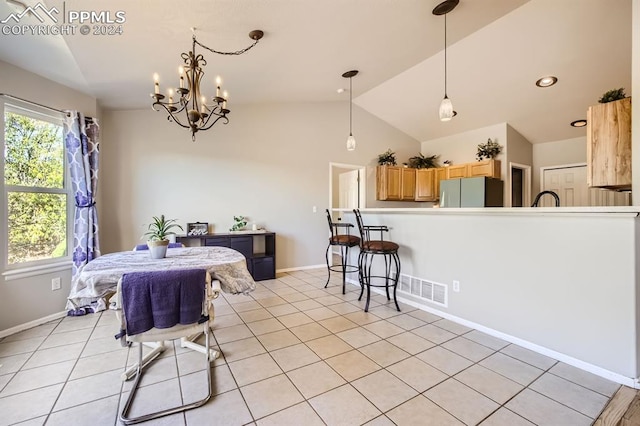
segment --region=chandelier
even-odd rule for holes
[[[211,129],[220,119],[226,125],[229,121],[227,116],[230,112],[227,106],[228,98],[228,93],[221,90],[222,79],[217,76],[215,86],[215,94],[208,103],[207,98],[202,92],[200,87],[204,74],[203,68],[207,63],[202,54],[196,54],[196,45],[217,54],[224,55],[240,55],[248,51],[257,44],[264,34],[261,30],[250,31],[249,36],[255,42],[242,50],[231,52],[222,52],[211,49],[197,41],[194,28],[192,28],[193,34],[191,51],[181,54],[184,64],[179,67],[179,87],[174,90],[168,88],[168,98],[160,92],[159,78],[158,73],[154,74],[154,93],[150,95],[154,100],[152,107],[156,112],[163,108],[168,114],[167,120],[172,121],[184,128],[190,129],[193,142],[197,131]]]

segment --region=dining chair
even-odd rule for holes
[[[138,343],[138,363],[134,366],[135,381],[119,416],[120,421],[128,425],[150,420],[199,407],[205,404],[212,397],[212,381],[210,363],[217,355],[217,351],[210,351],[211,332],[210,325],[213,320],[213,301],[220,291],[212,286],[210,274],[204,269],[183,269],[146,272],[125,273],[118,283],[118,303],[122,326],[121,335],[117,336],[125,339],[127,344]],[[144,372],[164,349],[162,345],[143,358],[143,343],[158,342],[194,336],[204,332],[203,365],[207,372],[207,389],[206,396],[198,401],[134,417],[128,416]]]
[[[327,218],[331,234],[325,255],[328,272],[328,277],[324,288],[327,288],[330,280],[331,271],[342,273],[342,293],[345,294],[345,289],[346,273],[357,272],[358,266],[348,264],[348,257],[349,249],[360,244],[360,238],[355,235],[350,235],[350,229],[355,226],[350,223],[337,223],[332,221],[330,211],[326,209]],[[333,265],[329,258],[329,252],[332,247],[340,247],[341,262],[340,265]]]
[[[360,247],[360,253],[358,261],[359,269],[359,278],[361,286],[361,292],[358,300],[362,299],[363,293],[366,286],[367,291],[366,302],[364,311],[368,312],[370,300],[370,287],[385,287],[387,300],[390,300],[389,287],[393,287],[393,298],[397,310],[401,311],[396,298],[396,293],[400,272],[401,263],[398,254],[399,245],[394,242],[384,240],[384,233],[389,231],[388,226],[368,226],[364,225],[360,211],[357,209],[352,210],[355,215],[361,238]],[[384,260],[384,275],[372,275],[372,268],[375,256],[381,256]],[[372,278],[377,280],[384,279],[384,284],[372,284]]]

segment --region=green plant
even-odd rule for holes
[[[159,217],[153,216],[153,222],[148,225],[148,231],[142,236],[147,236],[149,241],[154,241],[167,240],[166,236],[174,234],[176,233],[170,230],[176,228],[183,229],[180,225],[176,223],[176,219],[165,219],[164,214]]]
[[[391,151],[391,149],[388,149],[387,151],[379,155],[378,156],[378,164],[381,165],[390,165],[395,166],[396,164],[395,152]]]
[[[489,138],[487,142],[483,144],[479,144],[477,148],[477,152],[476,157],[478,161],[480,161],[485,158],[488,159],[492,159],[496,157],[501,152],[502,148],[497,142],[493,141]]]
[[[234,219],[234,223],[230,231],[237,231],[242,229],[246,226],[247,222],[245,217],[243,216],[234,216],[233,219]]]
[[[615,89],[608,91],[602,95],[598,102],[601,103],[606,103],[618,100],[623,99],[626,97],[624,90],[624,88],[618,88],[620,89]]]
[[[430,156],[426,158],[421,152],[416,156],[409,158],[409,167],[420,169],[425,168],[434,168],[439,166],[437,160],[439,156],[435,155]]]

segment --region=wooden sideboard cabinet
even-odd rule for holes
[[[384,201],[414,201],[415,197],[416,183],[416,169],[396,166],[377,166],[376,173],[376,199]]]
[[[202,246],[219,246],[231,248],[241,253],[245,256],[247,263],[247,267],[255,281],[271,279],[275,279],[276,234],[272,232],[243,233],[220,233],[197,236],[177,235],[175,240],[191,247],[196,240]]]
[[[631,97],[589,107],[587,114],[587,179],[589,187],[597,187],[617,190],[630,189],[632,181],[631,146]]]
[[[488,160],[485,160],[469,163],[447,166],[447,179],[463,178],[470,177],[478,177],[483,176],[501,179],[501,164],[499,160],[492,159]]]

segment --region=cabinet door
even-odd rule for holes
[[[447,172],[446,168],[438,168],[434,169],[434,196],[435,200],[439,199],[440,195],[440,181],[447,179]]]
[[[616,101],[597,105],[589,107],[587,117],[587,182],[590,187],[599,187],[615,189],[626,189],[631,187],[631,97]]]
[[[402,168],[401,171],[402,178],[401,179],[401,200],[409,201],[413,201],[415,199],[416,183],[416,169],[412,168]]]
[[[213,237],[209,238],[205,238],[205,246],[215,246],[230,247],[230,244],[229,237]]]
[[[485,160],[483,161],[479,161],[475,163],[468,163],[468,177],[479,177],[481,176],[492,177],[500,179],[501,174],[500,171],[500,160]]]
[[[401,189],[402,177],[400,167],[394,166],[378,166],[376,170],[377,181],[376,192],[378,200],[396,201],[401,199]]]
[[[452,165],[447,168],[447,179],[463,178],[468,177],[467,173],[467,164],[462,164],[458,165]]]
[[[243,254],[247,259],[251,259],[253,256],[253,238],[250,236],[244,236],[240,237],[230,237],[230,247],[235,250]]]
[[[434,178],[436,169],[417,169],[416,175],[415,201],[433,201],[436,197],[434,190],[435,186]]]

